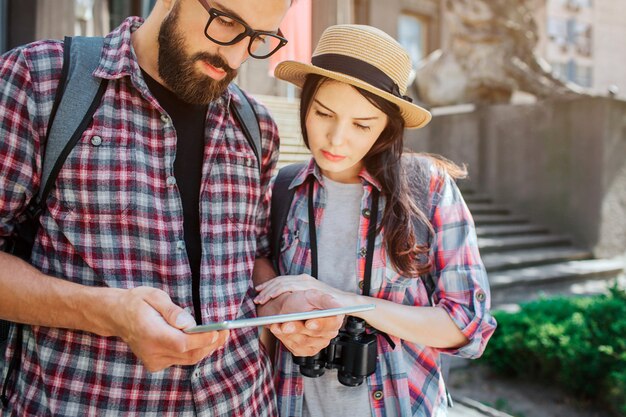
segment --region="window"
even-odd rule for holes
[[[554,17],[549,17],[547,24],[547,33],[550,39],[560,45],[566,44],[567,34],[567,24],[566,20]]]
[[[428,22],[426,18],[413,14],[401,14],[398,23],[398,41],[408,52],[412,60],[413,67],[416,67],[419,62],[425,57],[428,52],[427,47],[427,36]]]
[[[593,81],[593,71],[592,67],[584,65],[577,65],[576,68],[574,82],[579,85],[583,87],[588,87],[586,88],[592,87]]]

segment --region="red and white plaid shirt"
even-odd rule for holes
[[[450,176],[438,169],[424,157],[416,157],[415,161],[428,167],[429,174],[426,213],[434,229],[434,234],[429,242],[433,276],[437,277],[437,285],[433,294],[436,306],[444,309],[468,340],[468,344],[458,349],[439,349],[391,337],[397,347],[392,348],[382,337],[378,337],[377,371],[366,380],[370,396],[371,417],[421,417],[446,416],[447,398],[440,363],[442,353],[460,357],[475,358],[481,355],[496,327],[496,322],[490,312],[490,292],[488,279],[479,253],[473,219],[456,185]],[[314,203],[316,224],[321,224],[325,211],[327,196],[319,168],[312,159],[293,180],[289,187],[296,189],[282,235],[279,268],[282,275],[311,274],[307,179],[314,176]],[[431,303],[422,279],[401,276],[392,266],[383,242],[384,230],[376,236],[372,269],[372,296],[408,306],[427,306]],[[304,390],[303,377],[288,350],[281,344],[277,357],[275,383],[281,417],[302,417]],[[369,210],[372,206],[372,193],[375,187],[380,190],[380,183],[364,169],[359,174],[363,187],[357,246],[353,249],[359,254],[355,274],[362,281],[364,276],[366,247],[370,220]],[[380,213],[384,213],[385,197],[380,196]]]
[[[167,114],[147,89],[131,44],[131,34],[143,21],[131,17],[105,39],[105,46],[95,76],[111,80],[93,121],[67,159],[50,196],[33,252],[32,263],[45,273],[89,286],[131,288],[144,285],[159,288],[168,293],[176,304],[193,312],[191,274],[183,238],[183,211],[179,191],[172,180],[176,150],[176,132]],[[122,339],[78,331],[25,325],[22,364],[7,414],[22,416],[94,416],[140,414],[144,415],[269,416],[277,415],[268,355],[259,346],[257,329],[233,330],[226,345],[194,367],[175,366],[158,373],[148,373]],[[254,257],[267,255],[269,245],[267,238],[270,181],[278,155],[278,131],[265,108],[255,103],[262,134],[262,168],[260,176],[255,155],[228,110],[228,101],[238,99],[229,91],[208,106],[200,203],[202,249],[200,297],[203,323],[255,315],[255,307],[249,295]],[[7,52],[0,60],[0,246],[12,230],[39,186],[45,134],[63,63],[63,44],[57,41],[38,42]],[[0,366],[0,377],[4,378],[13,349],[9,349]]]

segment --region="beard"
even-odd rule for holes
[[[185,43],[182,35],[178,30],[177,25],[180,3],[178,1],[171,12],[162,22],[158,36],[158,69],[159,75],[164,81],[169,89],[183,101],[193,104],[206,105],[220,97],[237,74],[237,70],[230,68],[226,62],[218,55],[203,52],[188,56],[185,52]],[[203,61],[215,67],[226,71],[226,76],[220,80],[216,80],[202,73],[196,69],[196,61]]]

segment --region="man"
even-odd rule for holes
[[[9,254],[0,253],[0,318],[24,324],[21,366],[7,380],[8,364],[16,351],[14,331],[0,370],[9,402],[0,415],[144,415],[273,416],[276,412],[269,357],[259,345],[257,328],[188,335],[180,330],[201,323],[254,315],[250,277],[256,259],[257,283],[274,276],[266,259],[269,246],[267,239],[270,179],[277,160],[278,139],[276,127],[263,106],[254,103],[262,134],[261,171],[241,129],[228,110],[228,101],[237,99],[228,87],[238,68],[250,55],[264,57],[282,44],[273,42],[291,0],[158,0],[148,19],[129,18],[106,38],[95,77],[110,80],[97,112],[63,165],[46,205],[30,265]],[[0,58],[0,241],[2,246],[40,185],[42,155],[49,118],[63,63],[63,44],[57,41],[42,41],[12,50]],[[339,328],[340,318],[279,325],[275,333],[298,354],[310,354],[324,346]],[[286,298],[267,308],[264,314],[333,306],[326,300],[309,293],[306,299]]]

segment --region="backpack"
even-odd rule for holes
[[[292,203],[296,188],[289,189],[290,183],[307,163],[295,163],[281,168],[277,175],[273,186],[272,193],[270,216],[270,241],[272,260],[275,271],[279,271],[278,259],[280,252],[282,235]],[[427,213],[426,198],[419,198],[428,196],[428,187],[430,179],[429,171],[431,164],[426,157],[418,157],[416,163],[410,166],[415,182],[412,197],[422,212]],[[434,305],[433,295],[437,285],[436,278],[431,273],[419,275],[427,292],[430,304]],[[430,232],[424,224],[416,220],[414,226],[417,241],[428,241]],[[450,357],[446,355],[441,355],[441,369],[444,381],[448,380],[450,365]],[[454,406],[446,384],[446,394],[449,407]]]
[[[17,225],[14,233],[7,241],[7,245],[3,250],[29,262],[34,242],[39,226],[39,218],[46,208],[46,200],[67,157],[91,122],[93,115],[98,108],[107,86],[109,80],[96,78],[92,76],[99,63],[104,40],[102,37],[64,37],[64,58],[59,86],[56,93],[48,124],[41,182],[38,193],[28,204],[23,221]],[[259,121],[251,103],[236,84],[231,83],[233,92],[238,95],[240,103],[231,100],[230,108],[241,128],[257,159],[259,170],[261,169],[261,137]],[[16,327],[15,350],[4,381],[0,398],[4,406],[8,405],[7,388],[10,378],[20,365],[23,333],[23,325],[0,320],[0,353],[3,359],[11,327]]]

